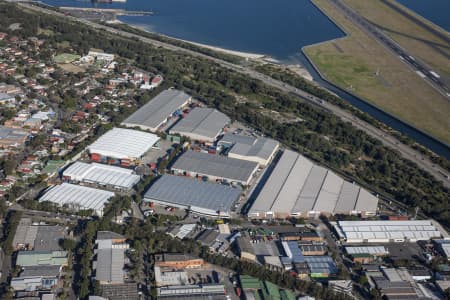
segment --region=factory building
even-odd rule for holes
[[[191,177],[198,177],[213,181],[222,181],[230,183],[237,183],[244,186],[249,185],[251,181],[258,169],[258,164],[254,162],[205,153],[192,151],[187,151],[180,156],[171,168],[174,173],[178,175],[183,175]]]
[[[140,176],[135,174],[133,170],[113,166],[95,163],[86,163],[77,161],[68,167],[63,173],[63,179],[75,183],[88,183],[98,185],[104,187],[122,191],[129,191],[139,182]]]
[[[248,214],[249,218],[275,218],[298,217],[312,217],[322,214],[326,215],[341,214],[360,214],[366,216],[375,215],[379,199],[357,185],[345,181],[333,172],[315,164],[298,153],[289,150],[285,150],[256,199]]]
[[[97,248],[96,250],[97,258],[94,262],[95,275],[95,279],[98,280],[101,285],[114,284],[123,284],[125,279],[125,273],[124,269],[125,261],[125,252],[129,247],[125,240],[125,237],[113,232],[103,231],[98,231],[96,242]]]
[[[25,131],[21,129],[11,128],[0,126],[0,148],[15,148],[23,146],[29,134]]]
[[[158,141],[159,137],[153,134],[130,129],[114,128],[107,132],[95,141],[94,143],[87,147],[88,152],[92,161],[113,164],[119,164],[124,167],[131,165],[138,164],[140,160]]]
[[[172,117],[181,115],[181,110],[190,103],[192,97],[182,91],[171,89],[162,92],[139,109],[121,123],[121,125],[132,128],[135,127],[139,127],[144,130],[149,130],[153,132],[159,131]]]
[[[422,240],[427,240],[435,238],[441,238],[443,234],[439,230],[432,220],[423,220],[393,221],[383,220],[381,221],[340,221],[332,223],[335,230],[341,240],[349,244],[354,243],[387,243],[396,242],[400,243],[407,242],[416,242]]]
[[[236,134],[226,133],[223,137],[217,144],[220,149],[226,149],[227,155],[228,157],[252,161],[257,162],[262,167],[267,166],[274,156],[279,148],[279,143],[276,141],[268,138],[260,137],[258,138],[250,136],[245,136]]]
[[[218,136],[222,134],[224,129],[231,121],[229,117],[215,109],[209,108],[204,108],[196,107],[188,115],[173,126],[168,133],[173,134],[177,134],[188,137],[193,140],[208,144],[212,144],[217,140]]]
[[[178,176],[167,175],[163,175],[148,189],[144,196],[144,201],[166,206],[170,206],[188,210],[201,215],[216,217],[230,217],[231,209],[235,203],[239,200],[242,190],[240,189],[218,184],[204,182]]]
[[[47,201],[52,202],[60,206],[67,206],[71,209],[78,210],[87,210],[92,209],[96,215],[103,216],[103,209],[106,203],[114,196],[113,192],[106,191],[67,183],[63,183],[47,190],[43,196],[39,200],[39,202],[43,202]]]

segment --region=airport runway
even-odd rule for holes
[[[404,49],[369,21],[352,9],[341,0],[330,0],[334,5],[338,9],[352,22],[370,36],[383,45],[406,64],[435,89],[449,100],[450,98],[450,87],[440,75],[430,67],[422,61],[412,56]]]

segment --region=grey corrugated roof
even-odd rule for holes
[[[336,205],[341,188],[343,184],[344,180],[329,170],[325,179],[313,209],[314,211],[318,211],[333,212]]]
[[[0,126],[0,139],[6,139],[10,140],[17,139],[21,139],[28,135],[28,132],[24,131],[25,130],[14,128],[9,128],[4,126]]]
[[[175,125],[170,131],[170,133],[176,133],[188,136],[195,139],[214,140],[221,132],[224,127],[231,121],[229,117],[222,113],[214,109],[210,108],[201,108],[197,107],[192,110],[189,114]]]
[[[20,277],[30,277],[41,276],[46,277],[53,276],[57,277],[62,266],[58,265],[40,265],[38,266],[31,266],[23,267],[23,271],[20,273]]]
[[[123,269],[124,265],[124,249],[118,249],[110,248],[108,249],[98,249],[97,258],[96,279],[100,281],[104,281],[112,283],[124,283],[124,273]]]
[[[214,155],[206,153],[191,151],[187,151],[179,157],[172,167],[173,170],[186,171],[208,176],[213,176],[228,179],[226,180],[240,182],[245,184],[251,177],[258,168],[258,164],[255,162],[232,158],[218,155]]]
[[[235,154],[243,156],[263,158],[262,159],[268,160],[279,144],[277,141],[267,138],[262,137],[258,138],[246,136],[235,134],[227,133],[221,140],[221,142],[233,145],[229,152],[231,154]]]
[[[272,206],[285,182],[290,173],[292,166],[296,161],[298,156],[296,152],[286,150],[283,154],[258,196],[251,208],[249,213],[267,212],[271,210]]]
[[[172,89],[170,90],[166,90],[162,92],[126,119],[121,124],[130,127],[139,126],[146,129],[155,129],[160,126],[163,121],[188,101],[192,97],[181,91]]]
[[[342,187],[336,206],[334,210],[335,213],[347,213],[354,210],[355,203],[356,203],[359,192],[360,187],[356,185],[345,181]]]
[[[359,211],[363,212],[370,211],[376,211],[378,202],[378,198],[371,194],[366,190],[362,188],[361,187],[355,207],[355,211]]]
[[[273,205],[272,210],[285,213],[290,213],[296,203],[302,189],[311,170],[313,166],[313,163],[302,156],[297,154],[297,159],[292,166],[289,176],[285,180],[284,184],[278,196]]]
[[[333,274],[338,272],[338,270],[335,263],[331,257],[327,256],[305,256],[305,260],[312,274],[313,273],[324,273]]]
[[[169,205],[172,203],[188,207],[194,206],[195,207],[202,208],[214,211],[220,210],[226,212],[230,210],[234,202],[239,198],[242,191],[240,188],[235,188],[219,184],[203,182],[179,176],[163,175],[148,189],[144,196],[145,200],[150,201],[155,200],[165,202]]]
[[[297,201],[293,209],[293,212],[301,212],[303,213],[311,211],[313,208],[318,195],[320,191],[327,172],[325,168],[315,165],[312,169],[304,185]]]
[[[108,231],[98,231],[97,234],[97,240],[102,240],[119,239],[124,239],[124,236],[114,232]]]

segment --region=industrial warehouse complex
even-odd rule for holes
[[[185,106],[188,105],[192,97],[181,91],[170,89],[162,92],[122,122],[122,125],[128,127],[138,127],[144,130],[149,130],[153,132],[157,131],[167,122],[170,117]]]
[[[213,144],[221,133],[222,134],[224,127],[228,125],[231,121],[229,117],[215,109],[209,108],[202,108],[198,107],[193,109],[190,113],[171,128],[169,132],[171,134],[177,134],[188,137],[192,140]]]
[[[226,152],[228,157],[252,161],[257,162],[262,167],[267,166],[274,156],[279,148],[279,144],[277,141],[267,138],[262,137],[258,138],[250,136],[245,136],[236,134],[226,133],[217,144],[220,149],[224,149]]]
[[[186,209],[202,215],[217,217],[229,217],[232,206],[239,200],[242,191],[238,186],[236,188],[218,184],[199,181],[184,177],[168,175],[162,175],[148,190],[144,196],[144,201],[163,205],[176,207],[182,209]]]
[[[422,240],[424,241],[435,238],[441,238],[443,234],[434,221],[428,220],[386,221],[388,220],[383,220],[379,221],[339,221],[332,224],[340,239],[348,243],[365,243],[414,242]]]
[[[39,202],[49,201],[61,206],[66,206],[69,208],[76,210],[93,210],[95,214],[100,216],[103,215],[103,209],[106,203],[114,196],[113,192],[66,183],[61,184],[53,187],[46,191],[44,195],[39,200]]]
[[[133,186],[139,182],[141,176],[134,174],[133,170],[102,164],[93,163],[76,162],[68,167],[63,173],[63,179],[70,182],[93,183],[108,188],[126,191],[130,190]]]
[[[378,202],[377,198],[358,186],[345,181],[334,173],[320,166],[316,165],[301,155],[289,150],[285,150],[281,157],[255,201],[249,212],[249,218],[285,218],[290,216],[307,217],[322,214],[352,214],[375,215]]]
[[[208,180],[215,181],[222,181],[230,183],[238,183],[242,185],[249,185],[251,180],[258,170],[258,164],[255,162],[204,153],[192,151],[187,151],[179,157],[172,167],[172,170],[175,174],[193,177],[203,177]]]
[[[135,130],[119,128],[113,128],[113,129],[104,134],[96,141],[87,148],[91,158],[94,161],[109,163],[111,161],[115,164],[119,163],[124,166],[128,166],[130,164],[134,164],[159,141],[159,137],[153,134]]]

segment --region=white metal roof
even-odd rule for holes
[[[112,192],[76,185],[67,183],[62,183],[61,185],[57,185],[46,192],[39,200],[39,202],[49,201],[57,204],[62,206],[66,204],[71,205],[75,205],[80,207],[84,209],[92,209],[97,211],[101,211],[106,203],[110,198],[114,196],[114,193]]]
[[[73,180],[85,182],[91,182],[103,185],[111,185],[116,187],[129,189],[139,182],[141,176],[134,174],[133,170],[121,168],[119,167],[94,163],[76,162],[70,166],[63,172],[63,176],[69,177]]]
[[[351,255],[352,254],[369,254],[373,255],[384,254],[388,254],[388,250],[383,246],[353,246],[351,247],[345,247],[346,252]]]
[[[437,228],[433,225],[431,221],[427,220],[392,221],[384,221],[339,221],[335,226],[342,236],[348,240],[383,240],[398,239],[421,240],[427,240],[431,238],[437,238],[441,237],[441,234]]]
[[[119,128],[114,128],[103,135],[88,147],[90,153],[97,153],[104,156],[122,159],[131,159],[138,158],[145,154],[160,138],[156,135],[136,130]]]

